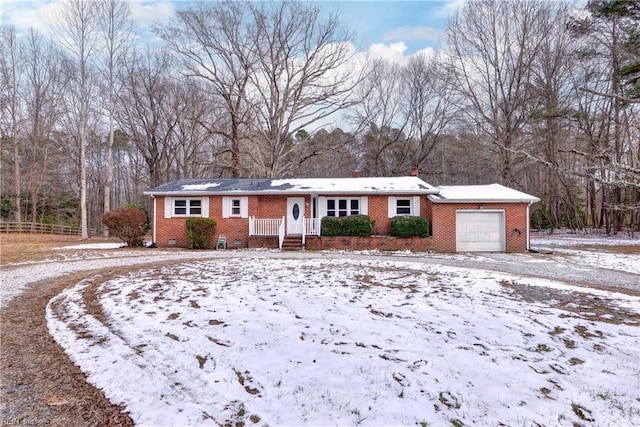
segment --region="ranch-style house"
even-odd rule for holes
[[[213,218],[217,224],[217,234],[229,248],[367,249],[454,252],[522,252],[529,249],[529,217],[531,204],[540,200],[535,197],[498,184],[463,186],[432,186],[420,179],[414,167],[410,176],[396,177],[362,177],[356,173],[350,178],[278,179],[184,179],[165,184],[144,193],[153,197],[153,241],[159,247],[187,247],[185,218],[192,216]],[[367,214],[374,224],[374,237],[329,237],[321,235],[321,219],[327,216],[342,217],[355,214]],[[427,218],[430,224],[430,238],[389,238],[391,218],[399,215],[420,216]]]

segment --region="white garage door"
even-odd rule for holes
[[[456,248],[457,252],[502,252],[505,250],[504,227],[504,211],[456,211]]]

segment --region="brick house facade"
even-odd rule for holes
[[[330,248],[358,249],[375,248],[384,250],[409,249],[418,251],[431,250],[442,252],[484,251],[521,252],[529,248],[529,207],[537,198],[500,186],[433,187],[415,176],[388,178],[360,178],[270,180],[266,179],[224,180],[183,180],[163,185],[147,192],[154,199],[153,238],[158,247],[186,247],[186,216],[199,216],[213,218],[217,224],[217,234],[224,235],[230,248],[265,247],[282,247],[283,236],[303,236],[301,241],[307,249],[325,249]],[[367,214],[372,220],[376,237],[367,239],[327,238],[320,235],[320,219],[325,216],[345,216],[351,214]],[[389,237],[391,218],[397,215],[418,215],[429,219],[431,227],[431,237],[419,239],[395,239]]]

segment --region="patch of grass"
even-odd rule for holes
[[[595,420],[590,410],[589,410],[583,406],[574,402],[571,405],[573,411],[581,420],[589,422],[594,422]]]
[[[91,243],[118,242],[117,238],[107,240],[97,237],[82,241],[79,236],[69,236],[42,234],[18,233],[0,233],[0,240],[1,245],[0,256],[0,265],[47,260],[62,260],[66,257],[63,251],[54,251],[53,248],[64,247],[64,246]],[[82,251],[75,251],[82,255]]]
[[[255,424],[259,423],[261,419],[260,417],[254,414],[252,414],[249,418],[250,421]]]
[[[586,326],[582,325],[576,325],[574,329],[577,334],[583,338],[587,340],[594,338],[602,338],[603,335],[601,331],[595,331],[595,333],[590,332]]]
[[[451,409],[460,409],[461,405],[459,398],[450,392],[449,391],[439,392],[439,401],[444,405]]]
[[[165,336],[167,336],[167,337],[176,341],[179,341],[179,337],[173,334],[167,332]]]
[[[561,374],[562,375],[567,375],[567,371],[566,370],[562,365],[555,363],[549,365],[550,368],[557,373]]]
[[[554,336],[560,335],[566,331],[566,328],[561,328],[563,327],[556,326],[550,333],[549,331],[549,335]]]
[[[540,391],[544,396],[546,398],[552,400],[556,400],[552,397],[551,396],[551,390],[545,387],[542,387],[541,386]]]
[[[564,339],[563,342],[566,348],[571,349],[575,349],[576,347],[576,342],[573,340],[568,339]]]
[[[450,419],[451,425],[454,427],[464,427],[464,425],[460,420],[456,419]]]
[[[575,357],[573,357],[568,360],[569,364],[573,366],[585,363],[583,360]]]
[[[553,349],[548,346],[549,345],[542,343],[540,343],[533,349],[530,350],[533,351],[540,353],[545,353],[553,351]]]
[[[204,366],[208,359],[207,357],[199,356],[201,355],[196,355],[196,358],[199,364],[199,368],[202,369],[203,369]]]

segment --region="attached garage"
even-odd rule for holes
[[[505,252],[505,240],[504,211],[472,210],[458,210],[456,213],[456,252]]]
[[[536,197],[496,184],[489,185],[455,186],[440,186],[438,194],[428,195],[428,209],[434,246],[445,252],[523,252],[529,248],[529,217],[531,204],[540,200]]]

